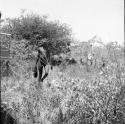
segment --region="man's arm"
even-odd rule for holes
[[[35,66],[37,66],[37,65],[39,58],[39,53],[38,53]]]

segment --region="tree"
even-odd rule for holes
[[[53,55],[57,54],[64,53],[68,52],[69,49],[68,48],[70,44],[72,39],[71,36],[71,29],[68,25],[64,24],[62,24],[58,21],[52,22],[53,21],[48,21],[46,17],[33,14],[28,14],[26,15],[21,15],[20,17],[11,19],[8,19],[8,23],[5,24],[2,28],[3,31],[11,34],[13,38],[14,39],[19,40],[26,39],[24,40],[28,42],[26,42],[26,46],[30,46],[28,45],[34,46],[32,47],[38,46],[39,42],[41,42],[42,39],[46,39],[48,44],[48,48]]]

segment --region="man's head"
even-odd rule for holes
[[[45,39],[43,39],[39,41],[38,45],[39,47],[44,46],[45,43],[46,45],[47,40]]]

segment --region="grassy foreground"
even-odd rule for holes
[[[13,77],[3,78],[1,82],[1,97],[2,103],[5,103],[10,110],[11,108],[11,115],[16,119],[19,124],[124,124],[125,122],[125,72],[121,74],[120,78],[114,75],[106,76],[97,74],[93,76],[88,74],[88,79],[83,77],[84,78],[80,78],[85,72],[81,72],[80,76],[74,77],[69,75],[76,73],[76,67],[65,70],[65,72],[61,72],[56,66],[50,73],[47,79],[43,83],[43,89],[40,89],[37,84],[38,84],[37,79],[34,79],[31,71],[27,77],[22,74],[20,79],[15,78]],[[70,73],[67,71],[70,70]],[[89,77],[92,77],[91,80]],[[87,73],[86,75],[85,77],[87,77]]]

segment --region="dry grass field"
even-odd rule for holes
[[[85,73],[83,69],[79,70],[80,68],[76,66],[70,66],[66,69],[62,71],[57,67],[50,71],[49,76],[44,80],[42,89],[39,89],[37,79],[33,78],[32,72],[28,72],[27,77],[21,73],[21,78],[17,79],[16,77],[6,77],[1,80],[1,97],[2,103],[6,104],[7,108],[11,109],[11,112],[14,118],[21,124],[33,124],[31,123],[40,124],[116,124],[124,124],[125,120],[125,73],[123,73],[119,79],[112,75],[106,77],[102,75],[89,73]]]

